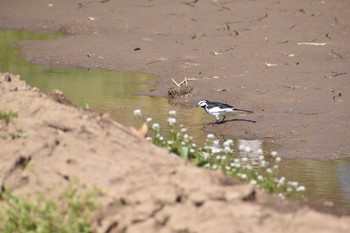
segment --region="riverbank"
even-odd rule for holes
[[[12,190],[19,195],[41,192],[54,197],[72,181],[76,180],[101,190],[106,194],[98,200],[102,205],[98,216],[93,224],[99,232],[119,232],[124,229],[128,232],[170,232],[184,231],[193,232],[308,232],[312,231],[329,232],[346,232],[350,230],[350,216],[329,215],[315,211],[309,207],[285,201],[258,191],[255,198],[247,200],[253,189],[248,185],[240,184],[233,179],[217,173],[198,168],[164,150],[154,146],[128,129],[113,121],[108,114],[102,116],[96,113],[59,103],[66,102],[59,94],[48,96],[27,85],[16,76],[0,74],[0,105],[2,110],[17,112],[18,116],[11,121],[8,126],[2,124],[0,142],[3,148],[0,153],[1,161],[0,167],[1,183],[3,188]],[[123,200],[123,205],[113,205],[116,199]]]
[[[348,141],[350,137],[350,103],[346,97],[349,90],[349,24],[350,6],[346,0],[328,1],[290,1],[278,2],[267,0],[257,2],[237,1],[233,2],[211,1],[184,2],[180,1],[154,1],[143,3],[132,1],[80,1],[79,4],[71,1],[47,2],[32,0],[25,5],[20,1],[1,1],[0,28],[20,29],[49,32],[63,32],[69,36],[53,41],[26,41],[19,44],[23,57],[32,62],[48,66],[95,68],[141,72],[158,75],[159,79],[155,81],[155,88],[145,94],[163,96],[167,96],[169,88],[175,87],[172,79],[180,83],[186,76],[192,89],[191,94],[173,101],[188,106],[195,106],[198,100],[203,98],[226,102],[237,107],[254,110],[254,119],[258,124],[246,124],[239,122],[227,122],[221,125],[206,127],[207,132],[238,138],[258,139],[277,144],[282,156],[289,157],[322,158],[336,159],[350,156]]]

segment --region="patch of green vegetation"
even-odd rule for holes
[[[197,146],[193,141],[192,137],[187,134],[187,129],[177,123],[175,116],[176,111],[170,111],[167,121],[170,127],[170,133],[165,136],[161,135],[159,123],[154,123],[150,117],[145,119],[148,126],[148,140],[154,144],[166,148],[171,152],[178,155],[183,158],[191,161],[198,166],[214,170],[221,170],[225,173],[238,179],[245,183],[249,183],[269,193],[274,193],[284,199],[289,197],[298,198],[303,197],[305,189],[306,188],[295,181],[289,181],[284,177],[278,177],[279,164],[281,159],[276,151],[268,152],[260,150],[254,151],[248,146],[235,146],[233,140],[229,139],[222,143],[212,134],[208,134],[206,141],[202,147]],[[137,109],[133,113],[140,121],[144,121],[141,110]]]
[[[0,232],[5,233],[23,233],[27,232],[38,233],[70,233],[75,232],[84,233],[88,233],[92,232],[91,221],[93,211],[97,208],[96,197],[100,194],[95,190],[88,190],[83,187],[72,186],[62,193],[59,201],[39,193],[35,200],[29,200],[15,195],[8,191],[1,194],[0,200],[2,199],[0,207]]]
[[[25,139],[28,138],[28,133],[26,131],[20,130],[18,130],[12,133],[10,133],[10,135],[12,139],[21,138]]]
[[[18,113],[13,111],[7,111],[9,112],[1,111],[0,112],[0,120],[4,122],[7,126],[11,121],[12,119],[18,117]]]
[[[86,109],[90,109],[90,105],[88,101],[85,99],[84,98],[83,104],[83,108]]]

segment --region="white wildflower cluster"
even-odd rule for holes
[[[221,143],[219,139],[213,134],[208,134],[205,142],[202,147],[196,145],[185,127],[177,123],[176,117],[176,111],[170,110],[167,122],[170,127],[170,133],[164,135],[168,136],[161,136],[160,124],[153,122],[152,118],[146,118],[145,120],[148,125],[149,130],[148,137],[154,144],[167,148],[172,152],[199,165],[212,170],[220,170],[237,178],[243,182],[251,184],[268,192],[275,193],[283,199],[293,195],[301,196],[305,190],[305,187],[294,181],[288,181],[286,177],[278,177],[279,164],[283,161],[276,151],[269,152],[264,151],[260,141],[235,140],[229,139]],[[137,109],[133,112],[136,117],[141,118],[142,116],[141,110]]]
[[[217,153],[208,153],[210,154],[205,156],[209,163],[213,164],[214,163],[222,165],[222,169],[243,181],[264,189],[269,192],[279,192],[281,198],[286,198],[296,193],[302,193],[306,187],[297,185],[293,182],[289,183],[294,185],[295,188],[291,188],[286,177],[278,177],[279,164],[282,160],[276,151],[273,151],[264,155],[264,151],[261,149],[261,145],[257,146],[253,143],[241,144],[238,145],[238,151],[235,151],[233,145],[234,145],[233,140],[228,140],[223,143],[221,149],[214,135],[210,134],[207,137],[207,146],[209,141],[211,144],[211,151]]]

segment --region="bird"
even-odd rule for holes
[[[223,122],[226,117],[226,114],[229,113],[241,113],[239,112],[246,113],[253,113],[253,111],[241,109],[238,109],[230,105],[224,103],[218,102],[212,102],[204,99],[199,101],[196,107],[201,107],[209,114],[215,116],[217,120],[215,123],[218,123],[220,119],[220,116],[223,115],[223,117],[220,123],[224,123]]]

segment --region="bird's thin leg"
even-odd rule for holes
[[[227,117],[224,115],[222,121],[221,119],[221,123],[223,123],[225,118]]]

